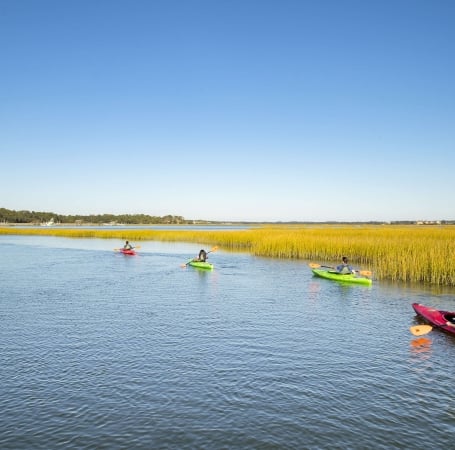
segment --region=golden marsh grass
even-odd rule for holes
[[[226,250],[245,251],[257,256],[305,260],[325,264],[337,264],[344,254],[349,258],[350,262],[358,268],[373,271],[375,279],[411,282],[421,282],[443,286],[455,286],[455,226],[292,226],[267,226],[242,230],[102,230],[98,229],[20,228],[10,227],[0,228],[0,234],[46,235],[75,238],[100,238],[136,241],[151,240],[173,242],[191,242],[220,247]]]

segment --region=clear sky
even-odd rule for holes
[[[49,211],[61,214],[121,214],[180,215],[187,219],[267,221],[342,221],[455,219],[455,0],[0,0],[0,150],[2,157],[0,207],[18,210]]]

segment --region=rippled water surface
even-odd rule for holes
[[[434,291],[375,282],[372,287],[342,285],[332,281],[314,278],[306,262],[281,261],[219,251],[210,255],[216,269],[210,272],[180,265],[199,252],[199,245],[143,242],[138,256],[128,257],[112,251],[122,243],[110,240],[15,236],[1,236],[0,333],[0,449],[164,449],[405,449],[452,448],[455,431],[454,374],[455,338],[436,330],[419,339],[411,335],[408,327],[418,323],[410,303],[417,302],[455,311],[454,291]]]

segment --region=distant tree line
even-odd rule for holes
[[[145,224],[193,224],[197,222],[199,224],[215,224],[221,222],[202,220],[187,220],[180,216],[168,215],[160,217],[141,214],[127,214],[117,215],[111,214],[89,215],[63,215],[50,212],[39,212],[23,210],[18,211],[0,208],[0,224],[39,224],[48,222],[52,220],[56,223],[69,224],[92,224],[96,225],[109,224],[113,225],[120,224],[130,225]],[[271,222],[278,224],[363,224],[377,225],[381,224],[400,225],[413,225],[417,224],[428,225],[455,225],[455,220],[439,220],[437,221],[391,221],[386,223],[377,221],[359,222],[339,222],[335,221],[319,222],[304,221],[276,222]],[[253,222],[247,221],[241,223],[250,224],[256,224],[262,222]],[[232,221],[228,223],[238,223]]]
[[[181,216],[168,215],[161,217],[142,214],[128,214],[116,215],[112,214],[90,215],[63,215],[50,212],[40,212],[23,210],[18,211],[0,208],[0,223],[23,224],[37,224],[51,221],[52,220],[56,223],[81,224],[83,223],[88,224],[124,224],[128,225],[135,224],[178,224],[193,223],[193,221],[187,221]]]

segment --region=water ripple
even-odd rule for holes
[[[395,287],[374,285],[366,289],[313,279],[306,266],[296,262],[279,262],[219,252],[215,270],[208,272],[179,268],[188,255],[175,253],[174,243],[168,252],[147,253],[141,258],[124,258],[110,252],[90,251],[90,240],[82,240],[81,248],[53,248],[18,244],[10,245],[8,264],[0,262],[3,277],[0,298],[1,338],[0,371],[3,381],[0,391],[0,445],[1,449],[102,448],[219,449],[364,449],[441,448],[455,429],[455,411],[450,400],[455,339],[436,331],[417,341],[407,331],[414,318],[409,304],[423,292],[405,292]],[[426,303],[445,303],[450,310],[450,297],[426,298]]]

